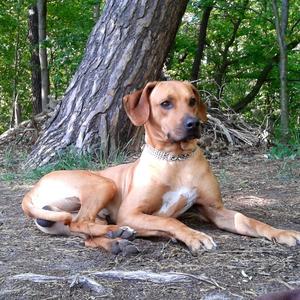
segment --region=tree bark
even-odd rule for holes
[[[261,87],[265,83],[268,78],[268,76],[275,64],[278,63],[280,55],[278,54],[277,54],[271,58],[270,61],[264,68],[260,73],[257,80],[255,84],[249,93],[243,98],[236,103],[232,108],[234,111],[239,112],[243,111],[247,106],[250,103],[254,100],[256,96],[259,92]],[[294,40],[287,45],[287,50],[290,50],[296,47],[300,42],[300,40]]]
[[[49,100],[48,98],[49,94],[49,76],[48,65],[47,50],[45,42],[46,40],[46,26],[47,4],[47,0],[37,0],[38,20],[39,47],[39,55],[41,74],[41,88],[42,110],[45,111],[47,110],[47,108]]]
[[[41,75],[39,55],[39,46],[38,23],[38,14],[36,5],[32,5],[29,9],[28,24],[29,29],[28,36],[29,41],[31,46],[31,56],[30,60],[31,74],[31,84],[32,94],[33,116],[34,116],[42,112],[41,89]]]
[[[194,59],[193,65],[192,67],[191,80],[197,80],[199,77],[200,69],[201,65],[201,61],[203,57],[204,50],[206,43],[206,39],[208,23],[211,12],[213,8],[214,7],[210,5],[206,7],[205,8],[202,15],[202,16],[199,29],[198,42],[197,50]]]
[[[176,33],[187,4],[188,0],[142,0],[126,0],[122,1],[112,0],[106,2],[106,6],[102,15],[92,31],[87,44],[85,55],[68,88],[61,103],[47,127],[37,142],[26,165],[34,167],[47,163],[55,154],[73,144],[79,151],[93,151],[101,149],[106,156],[129,144],[136,131],[130,123],[122,107],[122,97],[138,88],[142,88],[147,82],[159,78],[163,64]]]
[[[272,6],[275,19],[275,24],[280,55],[279,63],[280,77],[280,92],[281,114],[281,141],[284,145],[288,143],[289,135],[289,125],[288,100],[287,77],[287,55],[286,34],[288,19],[288,14],[289,0],[281,0],[281,17],[279,17],[279,14],[276,0],[272,0]]]

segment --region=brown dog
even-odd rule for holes
[[[125,110],[134,125],[145,127],[145,136],[146,144],[140,159],[132,163],[120,165],[96,172],[86,171],[63,171],[53,172],[42,178],[24,198],[22,206],[26,214],[35,219],[38,227],[44,232],[58,234],[83,234],[87,237],[85,245],[104,248],[115,252],[122,251],[121,238],[131,237],[131,227],[138,236],[158,236],[169,237],[183,241],[193,253],[202,248],[212,249],[216,246],[212,238],[206,234],[188,227],[176,219],[180,215],[192,206],[196,206],[203,217],[220,228],[231,232],[254,237],[263,237],[292,247],[300,243],[300,232],[276,229],[263,223],[247,217],[237,212],[224,208],[218,183],[201,151],[195,142],[199,135],[200,120],[206,121],[206,108],[202,103],[195,88],[187,82],[169,81],[167,82],[149,82],[144,89],[124,97]],[[117,225],[108,225],[106,221],[107,215]]]

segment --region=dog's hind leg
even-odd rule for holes
[[[97,217],[102,210],[106,209],[110,202],[115,200],[114,199],[117,189],[113,181],[97,175],[90,175],[89,182],[86,188],[81,190],[80,197],[81,206],[77,215],[70,224],[70,231],[76,233],[83,233],[91,237],[99,237],[108,234],[112,235],[114,237],[119,237],[124,238],[124,236],[128,236],[133,237],[135,232],[129,228],[121,228],[117,225],[108,225],[103,222],[99,222]]]
[[[76,213],[76,208],[74,205],[74,212],[68,212],[64,210],[62,210],[52,205],[47,205],[41,208],[41,209],[46,211],[49,212],[56,212],[68,214],[70,215],[70,217],[69,221],[53,221],[41,218],[37,218],[34,220],[36,225],[38,229],[45,233],[49,234],[62,235],[70,235],[72,234],[68,225],[71,221],[72,216],[74,217]],[[80,236],[84,236],[85,235],[77,234]]]

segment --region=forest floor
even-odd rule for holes
[[[181,218],[187,224],[212,236],[219,246],[213,251],[201,251],[194,257],[184,245],[163,239],[136,239],[134,242],[140,250],[139,255],[125,256],[108,254],[101,250],[86,248],[81,238],[72,237],[47,236],[37,230],[32,221],[24,216],[20,206],[23,195],[31,186],[22,182],[10,182],[1,180],[0,188],[0,299],[146,299],[253,299],[265,293],[300,287],[300,247],[289,248],[263,239],[240,236],[219,230],[201,221],[190,211]],[[226,206],[273,225],[282,228],[300,230],[300,160],[285,161],[267,160],[261,152],[236,152],[209,161],[221,184],[223,198]],[[154,273],[164,278],[172,278],[169,282],[159,283],[159,278]],[[181,273],[182,278],[177,281],[173,278],[174,272]],[[1,165],[0,156],[0,174],[5,171]],[[113,270],[120,273],[106,273]]]

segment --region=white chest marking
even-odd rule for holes
[[[160,214],[173,215],[175,213],[174,217],[181,215],[183,213],[189,209],[195,203],[198,196],[196,188],[191,188],[183,187],[174,191],[170,191],[164,194],[162,200],[162,205],[158,212]],[[173,211],[172,207],[175,207],[177,203],[181,198],[185,198],[185,203],[183,207],[179,210],[177,211]]]

